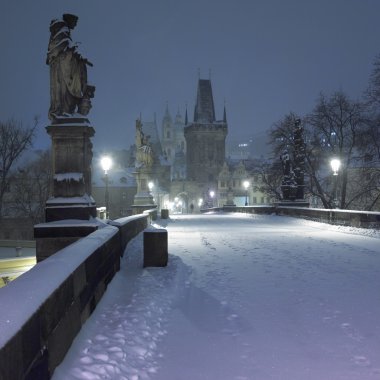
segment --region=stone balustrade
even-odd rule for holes
[[[99,229],[52,255],[0,290],[0,303],[2,307],[0,315],[0,379],[36,379],[40,380],[49,379],[64,357],[75,337],[98,303],[113,277],[120,267],[120,257],[129,241],[149,225],[153,217],[153,211],[147,211],[143,214],[116,220],[109,225]]]

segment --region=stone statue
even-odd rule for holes
[[[300,200],[304,200],[304,190],[305,186],[304,184],[305,162],[305,144],[303,135],[304,129],[302,125],[300,119],[296,119],[294,125],[294,131],[293,135],[294,145],[294,174],[295,180],[297,187],[296,199]]]
[[[295,200],[295,194],[297,186],[294,177],[294,173],[293,171],[289,153],[286,149],[280,157],[282,163],[283,171],[283,178],[281,188],[284,200]]]
[[[71,14],[64,14],[61,19],[53,19],[50,24],[50,37],[46,62],[50,67],[50,90],[51,102],[49,112],[49,119],[53,121],[60,116],[70,116],[76,113],[86,116],[89,112],[91,107],[91,103],[90,99],[94,97],[95,87],[87,84],[87,65],[92,67],[92,64],[78,52],[77,45],[72,42],[71,36],[71,32],[75,27],[77,23],[78,17]]]
[[[135,142],[136,148],[136,167],[142,167],[140,166],[151,167],[153,164],[153,153],[152,148],[149,142],[149,136],[145,136],[142,130],[142,124],[140,120],[136,120],[136,138]]]

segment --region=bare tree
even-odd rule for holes
[[[14,185],[13,186],[13,210],[16,215],[30,218],[33,223],[44,222],[44,214],[46,201],[51,194],[51,186],[53,174],[51,162],[51,154],[49,150],[37,152],[37,159],[25,166],[18,169],[18,173],[13,178]]]
[[[259,190],[264,193],[273,198],[280,199],[282,198],[281,188],[283,172],[281,163],[277,159],[277,161],[268,162],[264,163],[260,166],[260,170],[262,181],[262,186],[260,186]]]
[[[360,159],[363,152],[363,148],[360,137],[366,130],[366,126],[365,109],[362,103],[351,101],[343,92],[339,91],[328,98],[321,94],[316,106],[313,111],[306,119],[309,129],[314,131],[314,141],[312,146],[315,150],[314,155],[307,155],[309,166],[311,166],[323,176],[323,170],[328,175],[332,175],[329,166],[331,158],[336,157],[340,159],[341,163],[341,167],[338,178],[339,180],[339,207],[343,209],[347,208],[350,203],[350,197],[356,197],[358,194],[347,193],[348,187],[348,175],[354,164]],[[327,193],[325,187],[324,191],[327,195],[330,204],[335,195]],[[313,156],[320,156],[318,161],[313,167]],[[322,200],[323,194],[318,191],[319,195]],[[309,169],[309,173],[313,174]]]
[[[0,122],[0,220],[3,213],[3,203],[4,195],[9,185],[10,173],[16,162],[23,152],[31,146],[33,137],[38,124],[38,119],[35,117],[33,126],[29,127],[23,127],[22,123],[11,119],[5,122]]]
[[[376,108],[380,108],[380,55],[375,58],[373,65],[373,69],[369,79],[369,84],[367,89],[365,93],[366,99],[370,105]]]

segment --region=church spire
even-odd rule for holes
[[[187,104],[186,102],[185,111],[185,127],[188,123],[188,115],[187,108]]]
[[[224,105],[223,118],[223,122],[226,123],[227,123],[226,110],[226,103],[224,100]]]

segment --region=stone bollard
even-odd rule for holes
[[[16,253],[16,257],[21,257],[22,255],[22,247],[18,246],[16,248],[15,246]]]
[[[161,209],[161,219],[168,219],[169,217],[169,210],[167,209]]]
[[[168,237],[166,229],[156,228],[149,228],[144,231],[144,236],[143,240],[144,248],[144,267],[162,267],[167,266],[168,260]]]

